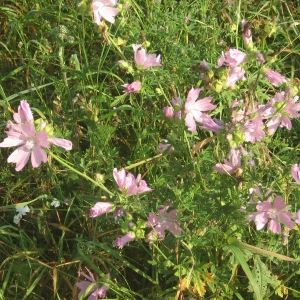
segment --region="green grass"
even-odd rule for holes
[[[7,164],[7,158],[14,149],[1,147],[0,209],[0,299],[78,299],[78,289],[74,283],[84,280],[78,273],[90,269],[100,285],[109,284],[107,299],[296,299],[300,297],[300,285],[298,281],[299,229],[289,231],[288,245],[282,243],[283,234],[277,235],[265,230],[257,231],[254,223],[245,223],[246,214],[239,209],[249,201],[249,189],[261,184],[267,189],[271,187],[275,195],[281,195],[294,215],[299,209],[300,186],[291,178],[291,166],[299,162],[299,121],[294,117],[292,131],[280,127],[275,134],[255,143],[243,142],[243,147],[253,155],[242,158],[241,174],[220,174],[213,170],[216,163],[222,163],[227,158],[230,146],[224,135],[198,128],[192,134],[183,122],[167,119],[162,111],[176,96],[185,100],[190,89],[202,87],[200,62],[204,59],[216,70],[217,59],[231,47],[248,53],[242,38],[241,19],[252,20],[253,40],[258,50],[270,59],[264,64],[295,82],[299,76],[299,1],[225,1],[121,0],[115,24],[106,23],[106,31],[95,24],[90,14],[81,14],[75,1],[20,1],[10,0],[0,4],[0,139],[5,139],[6,124],[17,110],[21,100],[26,99],[32,108],[35,119],[42,118],[54,127],[54,136],[71,140],[74,144],[71,152],[55,146],[48,153],[48,162],[34,169],[29,162],[23,170],[16,172],[14,164]],[[230,123],[232,100],[247,99],[264,104],[284,87],[275,88],[262,74],[260,66],[253,61],[246,64],[248,80],[237,82],[237,88],[218,91],[206,87],[198,98],[211,96],[217,109],[207,114]],[[157,213],[162,205],[170,205],[170,209],[177,209],[177,220],[185,232],[177,237],[167,231],[164,241],[149,244],[146,238],[151,229],[144,227],[150,212]],[[135,176],[141,174],[153,192],[123,198],[112,176],[114,168],[124,168]],[[161,54],[162,66],[142,70],[135,68],[132,44],[143,44],[149,54]],[[128,215],[116,222],[111,213],[90,219],[90,208],[98,201],[121,204]],[[129,231],[128,222],[134,222],[136,238],[121,249],[113,247],[113,241]],[[157,149],[160,139],[166,139],[175,147],[171,155],[158,155]],[[139,93],[124,94],[122,84],[139,80],[143,87]],[[28,204],[30,209],[17,226],[13,221],[19,203]],[[118,60],[125,60],[134,67],[132,72],[120,67]],[[266,25],[275,27],[275,32],[267,37]],[[61,202],[57,209],[49,204],[54,200]],[[246,164],[249,159],[255,159],[256,167]],[[112,278],[106,283],[104,275],[109,272]],[[254,246],[258,251],[245,248],[245,244]],[[252,204],[246,212],[256,210]],[[288,262],[283,257],[295,259]],[[98,173],[103,179],[95,179]]]

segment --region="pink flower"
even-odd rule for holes
[[[108,202],[97,202],[90,210],[90,217],[93,218],[97,217],[103,214],[108,213],[113,211],[113,204]]]
[[[164,107],[163,112],[167,118],[172,118],[174,115],[174,111],[172,107],[168,106],[166,107]]]
[[[132,45],[134,52],[134,58],[137,65],[142,67],[146,69],[147,68],[154,66],[161,66],[160,61],[160,55],[156,56],[155,54],[146,54],[146,50],[143,48],[141,48],[143,46],[140,44],[134,44]],[[142,50],[138,50],[140,47],[141,49]]]
[[[173,150],[174,149],[172,145],[167,142],[169,141],[165,139],[161,139],[159,145],[158,151],[159,153],[163,153],[166,152],[166,154],[171,154]],[[169,151],[164,151],[167,149]]]
[[[208,118],[205,118],[204,117],[202,126],[199,126],[203,129],[209,130],[215,132],[215,133],[219,133],[220,131],[224,126],[224,122],[221,120],[214,120],[210,117],[208,115]]]
[[[82,295],[84,295],[89,286],[93,285],[91,289],[90,288],[88,294],[90,294],[90,295],[87,300],[97,300],[99,296],[99,298],[104,298],[106,295],[106,293],[109,288],[107,285],[103,285],[102,287],[98,288],[94,276],[87,267],[86,270],[88,271],[89,275],[88,275],[83,272],[79,272],[79,274],[85,277],[88,281],[85,281],[77,282],[76,285],[80,290],[80,293],[78,294],[78,298],[81,298]],[[105,275],[107,279],[110,279],[110,273],[108,273]]]
[[[72,150],[72,142],[68,140],[60,138],[56,138],[55,137],[51,138],[48,138],[49,143],[64,148],[66,150]]]
[[[231,147],[229,154],[229,161],[225,159],[224,158],[224,162],[226,163],[222,164],[219,163],[214,166],[214,170],[215,170],[220,173],[225,174],[230,173],[228,174],[233,174],[235,170],[241,167],[241,154],[240,150],[232,148]]]
[[[115,23],[115,19],[114,17],[119,13],[119,9],[110,7],[117,4],[117,1],[111,0],[93,0],[92,5],[92,7],[94,15],[94,22],[99,25],[101,25],[101,19],[103,18],[109,22],[111,23]]]
[[[279,126],[282,127],[286,127],[289,131],[292,127],[292,124],[290,120],[292,118],[296,118],[300,116],[298,112],[300,109],[300,103],[295,103],[299,98],[298,96],[287,99],[287,92],[281,91],[283,92],[276,93],[274,97],[270,102],[274,105],[269,111],[269,115],[273,115],[272,119],[266,124],[269,134],[273,134]]]
[[[280,234],[281,232],[281,227],[280,222],[281,222],[290,229],[294,229],[294,221],[291,220],[292,214],[284,209],[288,206],[284,202],[282,196],[276,196],[272,204],[268,201],[262,202],[256,205],[257,212],[250,213],[246,218],[247,221],[254,221],[256,225],[257,230],[261,230],[268,222],[269,219],[271,219],[268,225],[268,231],[272,231],[273,233]]]
[[[21,99],[20,104],[18,107],[18,113],[14,113],[13,117],[15,121],[15,122],[19,124],[33,121],[33,115],[30,107],[27,101],[26,100],[22,100]]]
[[[151,191],[152,189],[147,186],[147,183],[143,180],[141,180],[141,174],[138,174],[137,178],[136,178],[130,173],[126,174],[125,170],[123,168],[121,171],[117,171],[116,167],[113,171],[113,176],[119,187],[119,190],[123,193],[127,195],[132,195]]]
[[[148,217],[147,227],[152,227],[153,229],[148,235],[148,240],[151,244],[153,241],[154,236],[156,236],[160,242],[161,241],[165,238],[165,230],[169,230],[172,234],[176,235],[180,235],[184,231],[183,230],[178,224],[176,220],[176,209],[172,210],[168,213],[169,206],[164,206],[162,210],[158,210],[158,217],[155,213],[150,213]]]
[[[284,76],[283,77],[280,73],[270,70],[266,70],[264,73],[265,75],[269,80],[271,84],[277,87],[278,87],[278,84],[286,83],[287,81]]]
[[[210,117],[206,114],[202,112],[205,111],[211,110],[216,108],[216,105],[211,104],[212,97],[206,97],[200,100],[196,101],[200,92],[202,88],[195,89],[192,87],[188,94],[186,103],[185,104],[185,114],[186,112],[185,122],[188,127],[188,130],[192,132],[196,131],[196,121],[200,123],[203,123],[204,118],[208,118]]]
[[[245,62],[247,58],[247,55],[241,51],[240,51],[236,49],[231,49],[225,53],[225,56],[223,52],[222,55],[218,60],[218,67],[222,66],[223,65],[231,67],[235,67]]]
[[[123,90],[123,93],[130,93],[139,91],[141,88],[141,83],[139,82],[135,82],[137,81],[130,83],[132,84],[127,84],[121,85],[127,89]]]
[[[10,121],[8,121],[7,125],[10,130],[6,131],[7,136],[1,144],[0,142],[0,147],[9,147],[20,146],[8,157],[7,162],[16,163],[15,171],[19,171],[24,168],[24,167],[31,156],[31,163],[34,169],[42,163],[47,161],[47,154],[43,148],[50,149],[50,144],[54,144],[68,150],[72,150],[72,142],[59,138],[49,138],[47,132],[43,130],[37,132],[33,122],[33,116],[29,105],[26,100],[22,100],[18,108],[18,113],[14,113],[13,118],[19,124],[15,124]],[[39,129],[42,129],[46,127],[46,123],[42,123]]]
[[[10,127],[11,127],[9,131],[6,131],[7,136],[1,144],[0,142],[0,147],[9,147],[20,146],[8,157],[7,162],[10,163],[16,163],[15,171],[19,171],[24,168],[31,155],[31,163],[33,168],[37,168],[41,163],[47,161],[47,155],[43,148],[50,148],[47,132],[43,131],[36,133],[35,126],[31,123],[27,123],[25,124],[11,124]]]
[[[291,169],[291,172],[292,176],[298,185],[299,183],[300,185],[300,165],[298,164],[294,164]]]
[[[263,126],[262,118],[260,117],[256,117],[258,118],[247,120],[245,123],[242,129],[243,132],[245,137],[245,141],[249,142],[254,143],[257,141],[261,141],[262,139],[265,135],[265,133],[262,128]]]
[[[127,243],[135,239],[135,234],[132,232],[128,232],[128,233],[123,236],[124,237],[118,238],[116,239],[113,244],[114,247],[119,247],[117,248],[122,249],[126,243]]]
[[[238,80],[246,80],[245,74],[245,70],[241,67],[237,66],[238,67],[233,67],[229,69],[229,75],[227,79],[226,80],[227,85],[231,88],[233,88]]]

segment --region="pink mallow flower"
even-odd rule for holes
[[[295,222],[291,220],[292,214],[284,209],[288,206],[284,202],[282,196],[276,196],[272,204],[268,201],[264,201],[256,205],[257,212],[250,213],[246,218],[247,221],[254,221],[256,225],[256,229],[259,230],[263,229],[266,224],[267,224],[269,219],[271,219],[268,225],[268,231],[272,231],[273,233],[280,234],[281,232],[281,228],[280,221],[286,226],[293,230]]]
[[[298,164],[294,164],[291,169],[291,172],[292,176],[298,185],[299,183],[300,185],[300,165]]]
[[[24,168],[30,157],[33,168],[37,168],[42,162],[47,162],[47,155],[44,148],[49,149],[51,144],[54,144],[68,150],[72,150],[72,142],[67,140],[48,136],[47,132],[43,130],[37,132],[33,122],[33,116],[29,105],[26,100],[22,100],[18,108],[18,113],[14,113],[13,118],[19,124],[15,124],[10,121],[9,120],[7,125],[9,129],[6,133],[7,137],[0,145],[2,148],[19,146],[7,159],[7,163],[16,163],[15,171],[19,171]]]
[[[206,97],[202,99],[198,100],[197,99],[199,94],[202,89],[202,88],[195,89],[192,87],[188,94],[186,103],[185,104],[185,114],[186,112],[185,122],[188,127],[188,130],[192,132],[196,131],[196,121],[203,124],[205,119],[210,118],[207,114],[203,113],[203,111],[207,111],[212,110],[216,108],[216,105],[210,103],[212,99],[212,97]]]
[[[229,70],[229,74],[227,79],[226,80],[226,84],[231,88],[233,88],[238,80],[246,80],[245,74],[245,70],[241,67],[237,66],[235,67],[231,67]]]
[[[102,298],[106,297],[106,293],[109,288],[107,285],[103,285],[99,289],[96,283],[96,281],[93,274],[92,274],[88,268],[85,269],[88,271],[89,275],[88,275],[83,272],[79,272],[80,275],[84,276],[87,280],[79,282],[76,283],[76,285],[80,290],[79,295],[78,293],[78,298],[81,298],[82,295],[84,295],[89,286],[94,285],[89,290],[87,294],[89,296],[87,300],[98,300],[98,298]],[[110,273],[108,273],[105,275],[107,279],[110,279]]]
[[[273,134],[279,126],[281,127],[285,127],[289,130],[291,130],[292,126],[290,119],[299,117],[300,115],[297,111],[300,111],[300,103],[296,103],[300,97],[298,96],[287,99],[287,92],[283,91],[275,94],[274,98],[272,98],[270,102],[272,102],[273,106],[269,113],[275,115],[271,119],[266,125],[268,129],[268,134]]]
[[[49,149],[50,145],[46,131],[36,132],[35,126],[31,123],[24,124],[10,124],[10,130],[6,132],[7,136],[1,144],[0,142],[0,147],[9,147],[20,146],[8,157],[7,162],[10,163],[16,163],[15,171],[19,171],[24,168],[24,167],[31,156],[31,163],[33,168],[37,168],[41,163],[47,161],[47,155],[43,148]]]
[[[132,45],[134,52],[134,59],[137,65],[146,69],[147,68],[154,66],[161,66],[160,59],[160,55],[156,56],[155,54],[146,54],[146,50],[143,48],[141,48],[143,46],[140,44],[134,44]],[[142,50],[138,50],[140,47],[141,49]]]
[[[97,202],[90,210],[90,217],[93,218],[97,217],[103,214],[108,213],[113,211],[113,204],[108,202]]]
[[[225,174],[230,173],[228,174],[233,174],[235,170],[241,167],[241,151],[238,149],[231,148],[229,154],[229,160],[224,159],[225,164],[221,164],[219,163],[214,166],[214,170],[215,170],[220,173]]]
[[[94,22],[99,25],[101,25],[101,19],[103,18],[109,22],[111,23],[115,23],[115,19],[114,17],[119,13],[119,9],[117,8],[113,8],[110,6],[116,5],[118,1],[112,0],[93,0],[92,4],[92,8],[94,15]]]
[[[242,129],[243,132],[245,137],[245,141],[248,142],[254,143],[257,141],[261,141],[265,134],[264,130],[261,128],[263,128],[263,124],[262,117],[256,117],[258,118],[251,119],[246,121]]]
[[[183,230],[179,225],[176,220],[176,209],[172,210],[168,213],[169,206],[164,206],[162,210],[158,210],[158,215],[154,214],[155,213],[150,213],[148,217],[147,226],[153,228],[153,230],[149,233],[147,238],[150,243],[153,243],[153,240],[156,238],[160,241],[164,240],[165,236],[165,230],[167,230],[173,234],[176,235],[181,235],[183,232]]]
[[[231,49],[225,53],[225,56],[223,52],[222,54],[223,55],[219,58],[217,63],[219,68],[220,67],[223,66],[223,65],[231,67],[235,67],[245,62],[247,58],[247,55],[243,52],[236,49]]]
[[[116,239],[113,244],[114,247],[119,247],[117,248],[121,249],[123,248],[125,244],[135,239],[135,235],[134,233],[130,231],[131,232],[129,232],[122,237]]]
[[[279,83],[282,84],[287,82],[286,78],[279,73],[271,70],[265,70],[264,74],[269,80],[271,84],[277,87]]]
[[[126,174],[125,170],[123,169],[119,172],[116,167],[113,171],[113,176],[115,180],[119,187],[119,190],[126,195],[132,195],[151,191],[152,189],[148,187],[146,181],[142,180],[141,179],[141,174],[138,174],[137,178],[136,178],[130,173]]]
[[[121,85],[127,89],[123,90],[123,93],[130,93],[139,91],[141,88],[141,83],[137,81],[136,81],[134,82],[133,82],[129,84],[128,83],[123,85]]]

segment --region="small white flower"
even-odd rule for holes
[[[27,205],[22,207],[16,208],[16,212],[20,213],[22,215],[26,215],[26,213],[30,212],[30,210],[28,206],[29,205]]]
[[[13,222],[16,224],[20,224],[19,223],[22,217],[22,216],[20,213],[16,215],[15,214]]]
[[[20,224],[19,223],[23,216],[27,214],[29,211],[30,213],[30,209],[27,204],[26,206],[16,208],[16,212],[18,212],[18,214],[14,216],[14,221],[12,221],[16,224]]]
[[[55,207],[56,208],[60,206],[60,202],[56,200],[53,200],[50,205]]]

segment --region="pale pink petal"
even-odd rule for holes
[[[276,219],[271,219],[271,220],[268,225],[268,231],[272,231],[273,233],[280,234],[281,232],[281,226],[278,220]]]
[[[92,282],[95,282],[94,276],[92,272],[86,267],[84,268],[88,271],[89,275],[87,275],[83,272],[79,272],[80,274],[81,275],[85,277],[87,279]]]
[[[114,17],[119,13],[119,9],[115,8],[107,7],[105,7],[101,9],[101,16],[109,22],[113,24],[114,22],[115,24],[115,19]]]
[[[33,168],[34,168],[38,167],[41,163],[42,162],[46,163],[47,161],[47,155],[45,151],[39,146],[38,145],[34,145],[32,149],[31,156],[31,161]]]
[[[97,290],[91,294],[90,295],[87,300],[98,300]]]
[[[291,220],[292,215],[291,213],[286,211],[281,211],[283,212],[278,212],[278,217],[281,222],[286,226],[291,229],[293,229],[295,224],[294,221]]]
[[[260,230],[267,224],[268,220],[268,214],[265,212],[259,212],[261,213],[257,213],[254,218],[254,221],[256,225],[257,230]]]
[[[296,216],[295,221],[296,224],[300,225],[300,208],[297,212]]]
[[[123,189],[123,186],[125,186],[126,178],[126,173],[124,169],[123,169],[118,172],[117,168],[114,168],[113,172],[113,176],[116,182],[121,190]]]
[[[26,143],[26,137],[22,134],[18,132],[12,131],[6,131],[6,133],[8,137],[4,139],[4,140],[1,144],[0,142],[0,147],[12,147],[21,145],[25,143]]]
[[[134,54],[134,58],[137,65],[142,66],[144,65],[144,62],[146,58],[146,52],[144,48],[142,48],[142,49],[135,52]]]
[[[235,171],[236,168],[233,165],[233,164],[228,161],[224,159],[225,164],[219,164],[221,163],[216,164],[213,168],[218,172],[223,174],[227,174],[227,171],[230,175],[231,174]]]
[[[31,152],[27,147],[23,146],[22,146],[18,148],[8,157],[7,162],[10,163],[16,163],[16,167],[15,170],[18,171],[19,171],[24,168],[29,159]]]
[[[35,139],[38,145],[44,148],[50,149],[48,148],[50,148],[50,144],[48,140],[48,133],[47,135],[46,131],[41,131],[37,133]]]
[[[212,99],[212,97],[206,97],[202,99],[195,102],[193,106],[193,109],[198,110],[204,112],[202,111],[207,111],[212,110],[216,108],[216,105],[210,103]]]
[[[281,114],[278,114],[278,115],[272,118],[266,125],[268,129],[268,134],[273,134],[277,129],[280,123],[281,119]]]
[[[192,113],[187,113],[186,117],[185,118],[185,123],[188,127],[188,130],[192,132],[196,131],[196,124],[193,116]]]
[[[49,138],[48,140],[50,143],[63,148],[66,150],[72,150],[72,142],[68,140],[60,138]]]
[[[90,217],[94,218],[106,213],[108,213],[112,211],[112,206],[114,205],[108,202],[97,202],[90,210]]]
[[[267,201],[263,201],[265,202],[262,202],[256,205],[256,209],[259,211],[267,211],[271,209],[272,209],[272,208],[271,204]]]
[[[274,200],[273,205],[274,209],[278,210],[282,210],[286,208],[287,205],[284,202],[283,198],[280,196],[276,196]]]
[[[283,116],[281,120],[281,122],[280,127],[284,127],[288,129],[289,130],[291,130],[292,126],[292,124],[290,118],[286,116]]]
[[[159,222],[159,218],[156,214],[152,213],[150,213],[148,217],[147,226],[150,227],[156,226]]]

